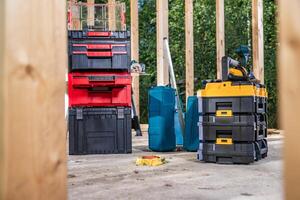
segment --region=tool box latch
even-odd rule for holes
[[[77,108],[76,111],[76,119],[78,120],[82,120],[83,118],[83,112],[82,108]]]
[[[124,108],[118,108],[117,111],[118,119],[124,119]]]
[[[233,143],[232,138],[217,138],[216,143],[216,144],[223,145],[232,145]]]
[[[232,110],[217,110],[216,115],[216,117],[232,117],[233,115],[233,114]]]

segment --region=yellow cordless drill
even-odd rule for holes
[[[237,48],[235,52],[236,52],[238,56],[238,60],[235,60],[230,57],[226,56],[225,55],[222,59],[222,80],[225,81],[229,80],[230,81],[251,81],[249,80],[256,82],[256,80],[252,72],[248,73],[246,66],[248,62],[250,55],[250,50],[248,46],[242,45],[238,48]]]

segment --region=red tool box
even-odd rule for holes
[[[69,107],[84,106],[88,107],[97,106],[111,107],[112,106],[124,106],[131,107],[131,77],[130,73],[126,72],[119,72],[115,73],[107,72],[74,72],[68,74],[69,82],[68,86],[69,96]]]

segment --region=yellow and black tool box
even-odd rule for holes
[[[266,139],[267,135],[267,100],[268,96],[267,91],[264,85],[249,81],[218,81],[209,81],[205,83],[202,89],[198,91],[199,117],[199,140],[200,142],[198,154],[198,159],[206,162],[225,163],[233,163],[246,164],[251,163],[267,156],[268,148]]]
[[[216,114],[222,111],[231,111],[232,114],[262,113],[262,114],[267,112],[267,93],[266,89],[263,85],[254,83],[249,81],[239,81],[235,82],[227,81],[213,81],[205,84],[203,89],[199,90],[197,95],[199,99],[199,113],[203,115],[208,114]],[[223,114],[222,112],[218,114]]]
[[[267,156],[268,150],[267,141],[265,140],[249,143],[235,143],[235,144],[228,142],[226,144],[206,143],[200,143],[200,146],[198,155],[198,159],[208,162],[218,163],[223,164],[247,164],[252,163],[261,159]]]

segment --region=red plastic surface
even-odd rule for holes
[[[114,47],[126,47],[126,45],[124,44],[73,44],[73,47],[84,47],[89,50],[109,50],[113,48]]]
[[[130,73],[126,72],[113,73],[109,72],[88,72],[82,73],[76,72],[74,73],[69,73],[68,87],[69,97],[69,107],[80,106],[103,106],[107,107],[114,106],[131,106],[131,77]]]
[[[73,52],[74,55],[78,54],[76,55],[80,54],[84,54],[88,57],[111,57],[116,54],[124,54],[124,55],[128,53],[124,51],[125,52],[110,52],[112,51],[104,52],[93,52],[85,51],[87,52],[83,51],[73,51]]]
[[[113,34],[110,32],[89,32],[88,31],[87,36],[92,37],[109,37]]]

